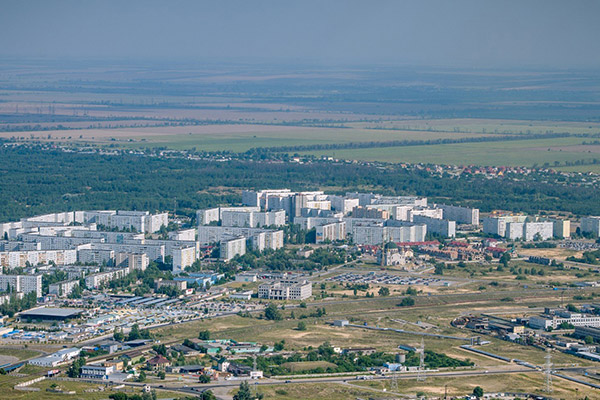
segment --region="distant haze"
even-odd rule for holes
[[[507,68],[514,67],[570,68],[600,68],[600,1],[594,0],[492,0],[385,1],[313,0],[286,1],[282,0],[203,1],[103,0],[80,1],[46,0],[0,0],[0,57],[99,58],[130,60],[151,59],[189,61],[296,62],[339,65],[362,64],[377,64]]]

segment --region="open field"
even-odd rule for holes
[[[346,124],[357,127],[365,127],[391,129],[405,129],[429,131],[468,132],[475,132],[505,134],[533,134],[562,133],[566,132],[576,134],[595,134],[600,133],[600,124],[596,122],[543,121],[533,121],[502,119],[466,118],[448,119],[450,118],[442,118],[438,119],[411,119],[393,120],[374,122],[359,122]]]
[[[547,163],[553,167],[555,161],[562,163],[583,160],[587,161],[598,158],[597,154],[578,151],[548,151],[549,148],[560,146],[580,146],[585,139],[576,137],[568,137],[564,138],[555,138],[511,141],[445,144],[420,146],[406,146],[358,149],[321,150],[302,152],[300,154],[310,154],[320,156],[332,156],[336,158],[397,163],[403,162],[410,163],[435,163],[460,165],[513,166],[541,166]]]
[[[324,361],[307,361],[303,362],[289,362],[282,364],[282,366],[293,372],[298,371],[313,370],[311,369],[320,368],[326,369],[329,367],[335,367],[335,364]]]
[[[354,386],[333,383],[315,384],[297,384],[266,386],[261,386],[259,392],[264,394],[265,399],[290,400],[302,399],[307,400],[319,400],[323,399],[334,400],[345,400],[359,398],[368,398],[377,393],[373,391]]]
[[[398,379],[398,393],[415,395],[418,391],[431,396],[443,396],[446,384],[449,396],[469,395],[476,386],[480,386],[484,389],[484,393],[511,391],[512,392],[530,392],[538,394],[543,394],[542,390],[544,386],[544,376],[540,373],[525,373],[481,376],[471,377],[459,377],[445,378],[429,377],[423,382],[419,382],[414,379]],[[564,399],[575,399],[576,392],[581,396],[592,396],[589,398],[596,398],[598,394],[597,390],[555,377],[552,397]],[[390,380],[382,381],[352,382],[352,385],[390,391]]]
[[[556,168],[556,169],[560,171],[571,172],[581,172],[585,173],[589,172],[597,174],[600,174],[600,164],[593,164],[591,165],[569,166],[564,166]]]
[[[41,352],[36,350],[28,349],[20,349],[9,347],[0,347],[0,356],[13,357],[19,360],[27,359],[38,356]]]
[[[32,387],[40,388],[40,392],[34,392],[27,394],[30,396],[18,397],[13,397],[19,399],[35,399],[50,400],[55,399],[72,398],[76,399],[81,398],[88,400],[95,400],[106,399],[112,394],[119,392],[124,392],[129,395],[142,393],[141,388],[127,387],[115,390],[109,386],[80,382],[45,380],[32,385]],[[156,393],[158,399],[170,399],[184,397],[184,395],[174,392],[158,390]],[[74,391],[74,394],[53,393],[46,390],[57,384],[57,387],[65,391]]]
[[[428,132],[397,130],[381,130],[350,128],[336,128],[246,124],[214,124],[210,125],[195,125],[191,126],[97,129],[58,130],[48,131],[0,132],[0,138],[18,138],[22,141],[49,141],[61,143],[97,144],[102,145],[111,144],[128,148],[165,147],[180,150],[195,148],[206,151],[218,151],[227,150],[237,152],[242,152],[255,147],[270,147],[378,141],[456,139],[494,136],[480,133]]]
[[[493,299],[504,295],[500,289],[498,292],[484,293],[474,296],[471,301],[463,305],[438,303],[434,306],[397,307],[398,300],[389,298],[377,298],[357,303],[337,303],[325,306],[328,314],[321,318],[310,317],[302,320],[306,325],[306,331],[295,330],[299,319],[285,319],[281,321],[272,321],[234,316],[182,324],[175,326],[154,330],[158,339],[165,341],[182,340],[186,337],[196,337],[200,330],[209,329],[213,338],[228,338],[240,341],[255,341],[261,343],[272,344],[285,338],[285,350],[300,350],[308,346],[315,347],[325,342],[344,348],[369,345],[386,352],[396,352],[399,344],[418,346],[421,340],[421,336],[409,333],[399,333],[391,331],[379,331],[360,328],[340,328],[329,325],[329,321],[336,319],[354,319],[355,324],[367,323],[368,325],[456,336],[468,338],[474,335],[471,331],[451,327],[450,322],[460,315],[486,313],[524,315],[532,313],[531,307],[551,306],[560,303],[560,295],[553,292],[553,300],[541,295],[529,300],[510,303],[504,303]],[[499,361],[458,348],[467,341],[425,337],[425,348],[464,360],[469,359],[482,369],[488,366],[498,365]],[[484,339],[492,342],[483,347],[489,351],[541,365],[544,361],[545,352],[537,348],[524,346],[496,339],[486,335]],[[559,352],[555,352],[552,362],[563,365],[593,365],[589,361]],[[309,306],[306,310],[298,308],[293,310],[297,318],[303,314],[315,309]],[[434,300],[425,296],[418,296],[417,304]],[[414,325],[419,321],[425,322],[424,327]],[[283,315],[289,316],[290,311],[286,310]],[[455,295],[459,299],[463,295]]]

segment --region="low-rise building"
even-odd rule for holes
[[[591,327],[600,328],[600,316],[567,311],[568,310],[560,309],[555,310],[547,308],[543,314],[536,316],[531,316],[529,319],[529,327],[536,329],[557,329],[561,324],[566,323],[578,327]]]
[[[312,284],[305,280],[282,280],[278,281],[272,281],[259,285],[258,292],[258,297],[275,300],[303,300],[312,296]]]
[[[154,371],[165,371],[167,367],[168,367],[172,366],[170,360],[165,357],[161,355],[158,355],[147,361],[148,366]]]
[[[235,281],[238,282],[256,282],[258,279],[258,275],[255,273],[240,273],[235,276]]]
[[[184,280],[166,280],[160,279],[156,281],[156,289],[159,289],[163,287],[173,287],[181,291],[183,291],[187,289],[187,282]]]
[[[110,375],[115,372],[114,366],[88,365],[84,365],[81,369],[80,377],[84,379],[91,379],[108,380]]]

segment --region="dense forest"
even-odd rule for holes
[[[395,165],[381,166],[320,161],[302,164],[284,162],[235,160],[223,162],[134,155],[97,155],[21,146],[0,148],[0,222],[43,213],[82,209],[105,209],[164,210],[192,216],[197,208],[241,202],[241,190],[248,188],[289,188],[293,190],[325,189],[329,192],[362,191],[375,191],[386,194],[429,196],[431,199],[477,207],[484,211],[500,209],[537,213],[541,210],[554,210],[572,212],[579,215],[600,214],[599,189],[593,186],[573,185],[553,180],[546,176],[527,176],[519,180],[508,177],[491,179],[476,176],[440,177],[423,169],[405,168]]]

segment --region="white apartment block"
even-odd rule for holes
[[[0,266],[12,268],[20,267],[25,268],[28,262],[31,265],[35,266],[39,264],[48,264],[52,262],[57,265],[67,265],[77,263],[77,250],[35,250],[33,251],[16,251],[0,252]]]
[[[222,212],[222,217],[221,221],[223,226],[250,227],[280,226],[285,225],[286,214],[284,210],[260,212],[261,211],[233,211],[230,210]]]
[[[411,206],[395,204],[370,204],[363,206],[367,209],[371,210],[375,210],[387,213],[388,216],[393,219],[405,221],[410,221],[410,213],[413,207]]]
[[[358,193],[346,193],[346,198],[359,199],[359,206],[365,206],[373,204],[386,204],[402,206],[421,207],[427,207],[427,198],[423,198],[415,196],[385,196],[380,194],[368,193]]]
[[[561,220],[555,219],[549,221],[553,223],[553,231],[554,237],[561,238],[568,238],[570,237],[571,225],[569,220]]]
[[[117,253],[115,257],[115,266],[124,268],[127,267],[131,270],[129,271],[137,270],[144,271],[148,267],[150,262],[149,258],[146,254],[142,253]]]
[[[9,222],[0,224],[0,239],[4,239],[5,238],[11,240],[16,238],[16,235],[17,231],[23,230],[23,226],[22,222],[18,221],[20,222]]]
[[[312,284],[306,280],[282,280],[280,281],[272,281],[261,284],[258,289],[258,297],[261,298],[276,300],[304,300],[312,296]]]
[[[19,239],[26,243],[34,243],[38,245],[40,250],[52,250],[69,249],[83,244],[87,244],[93,241],[103,242],[103,239],[95,239],[73,237],[41,235],[37,233],[23,233],[18,236]]]
[[[311,201],[307,201],[304,208],[314,209],[321,210],[331,210],[331,202],[328,200],[315,200]]]
[[[423,208],[417,207],[419,208],[413,208],[409,210],[408,215],[409,219],[407,220],[411,222],[415,221],[415,217],[419,216],[431,218],[441,220],[443,217],[443,210],[436,208]],[[400,218],[395,218],[398,219]]]
[[[198,225],[207,225],[213,222],[218,222],[220,219],[220,213],[219,208],[213,208],[211,209],[199,210],[196,212],[197,220]]]
[[[220,241],[220,259],[225,261],[229,261],[237,255],[244,255],[246,252],[246,238],[242,236],[236,237],[224,239]]]
[[[341,222],[343,219],[336,217],[295,217],[294,220],[294,224],[300,225],[303,230],[309,230],[317,227],[323,225]]]
[[[461,224],[479,225],[479,209],[457,206],[441,204],[435,204],[435,207],[443,210],[443,218],[449,220],[453,220]]]
[[[269,198],[279,199],[288,198],[292,197],[295,193],[293,193],[288,189],[276,189],[274,190],[263,190],[259,191],[245,190],[242,193],[242,204],[249,206],[257,206],[263,209],[267,209],[267,206],[269,202]]]
[[[516,216],[510,216],[488,217],[483,219],[483,232],[504,237],[506,236],[506,223],[524,223],[527,219],[527,217],[522,215],[518,215]]]
[[[83,216],[84,222],[89,223],[91,222],[112,228],[123,229],[131,229],[140,232],[153,233],[159,230],[164,225],[168,225],[168,213],[151,214],[147,211],[120,211],[109,210],[105,211],[102,210],[98,211],[84,211]]]
[[[483,219],[483,232],[500,236],[513,240],[521,239],[527,241],[538,239],[543,240],[551,239],[554,235],[554,223],[551,221],[543,221],[537,222],[529,220],[528,216],[519,215],[511,216],[497,216],[488,217]]]
[[[147,214],[144,221],[145,227],[144,232],[148,233],[152,233],[156,232],[160,230],[162,226],[168,226],[168,213],[161,213],[157,214]]]
[[[352,236],[354,243],[358,244],[375,245],[380,245],[391,241],[396,242],[421,242],[425,240],[427,229],[426,225],[414,224],[403,226],[377,226],[355,225],[352,228]]]
[[[196,257],[199,257],[200,247],[197,241],[166,240],[146,239],[138,243],[148,246],[163,246],[165,251],[165,256],[169,256],[173,257],[173,253],[175,249],[183,247],[194,247],[196,250]],[[129,242],[129,244],[133,244],[136,242]]]
[[[107,264],[111,264],[115,257],[115,251],[108,249],[101,249],[83,248],[78,250],[78,262],[85,264],[94,264],[98,265]]]
[[[345,214],[347,214],[353,210],[354,208],[359,206],[359,199],[348,199],[342,196],[329,195],[328,199],[331,203],[331,208],[338,212]]]
[[[427,231],[430,232],[442,235],[442,236],[451,238],[456,236],[456,223],[457,222],[453,221],[420,215],[413,215],[413,222],[420,224],[425,224],[427,227]]]
[[[600,237],[600,216],[590,216],[588,217],[583,217],[581,220],[581,232],[586,233],[592,233],[599,237]]]
[[[79,286],[79,280],[71,280],[63,281],[52,284],[49,285],[49,294],[55,295],[59,297],[65,297],[69,295],[75,288],[75,287]]]
[[[27,294],[31,292],[35,292],[37,297],[42,297],[42,273],[37,275],[0,275],[0,290],[16,293],[20,292]]]
[[[135,254],[144,253],[149,257],[151,261],[157,261],[164,262],[165,252],[165,245],[161,244],[131,244],[109,243],[91,243],[91,250],[111,250],[115,253],[137,253]]]
[[[173,264],[172,271],[174,274],[178,274],[184,271],[186,267],[190,266],[196,261],[197,257],[196,246],[189,246],[187,247],[181,247],[173,249],[172,260]]]
[[[251,236],[250,239],[253,249],[261,252],[268,249],[276,250],[283,247],[284,233],[280,230],[276,231],[265,231],[257,233]]]
[[[538,239],[541,240],[545,240],[552,239],[554,236],[553,229],[554,231],[554,226],[553,222],[526,222],[524,225],[523,237],[525,241],[530,241]]]
[[[243,236],[252,240],[254,248],[260,251],[264,250],[263,244],[268,247],[275,249],[283,247],[283,231],[258,228],[230,227],[218,226],[198,226],[198,239],[199,243],[204,244],[216,243],[225,238]],[[255,237],[257,238],[256,240],[252,239]]]
[[[170,240],[183,241],[195,241],[196,233],[195,229],[190,229],[180,230],[172,232],[168,232],[168,239]]]
[[[129,268],[121,268],[119,269],[114,269],[107,271],[87,276],[85,279],[86,286],[91,289],[96,289],[100,287],[100,286],[113,280],[121,278],[125,276],[130,272]]]
[[[332,242],[335,241],[345,240],[346,236],[346,223],[342,221],[328,224],[320,225],[316,227],[316,243],[322,243],[326,241]]]
[[[129,240],[143,240],[145,237],[144,233],[126,232],[96,231],[98,230],[83,230],[75,229],[70,232],[70,236],[74,238],[79,238],[94,239],[108,243],[124,243]]]

